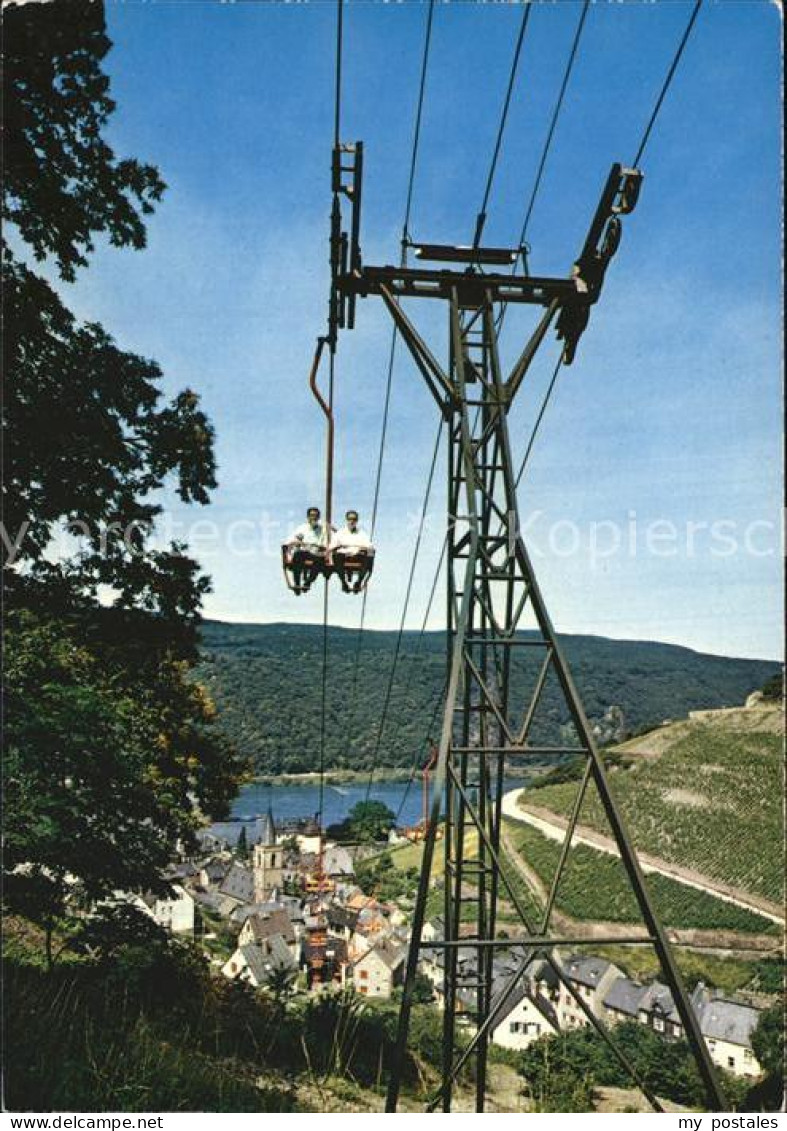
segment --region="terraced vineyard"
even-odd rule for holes
[[[634,762],[628,769],[615,771],[611,778],[615,796],[627,821],[637,849],[780,904],[783,899],[782,742],[779,711],[741,710],[665,727],[617,748]],[[576,794],[576,783],[569,782],[526,792],[523,803],[567,816]],[[579,822],[607,835],[609,830],[597,795],[589,790]]]
[[[592,920],[632,924],[642,921],[620,860],[584,845],[577,845],[571,850],[557,898],[557,910],[574,919],[587,921]],[[745,933],[779,935],[779,928],[770,920],[660,875],[648,875],[648,890],[665,924],[671,928],[735,931]],[[560,854],[560,845],[529,826],[506,821],[507,837],[520,857],[539,878],[545,889],[549,889]],[[532,924],[540,924],[543,905],[521,874],[510,855],[503,851],[503,865],[507,880]],[[393,850],[390,854],[396,868],[420,866],[421,845]],[[517,920],[506,885],[501,883],[500,927],[509,927]],[[443,915],[442,883],[438,882],[430,893],[427,906],[427,919]],[[469,834],[467,844],[468,858],[477,851],[477,835]],[[465,908],[467,920],[475,915],[474,905],[470,904]],[[466,885],[470,889],[474,882],[469,878]],[[434,874],[440,876],[439,863]]]
[[[641,918],[620,859],[580,844],[571,849],[557,897],[556,908],[573,919],[631,923],[641,922]],[[648,889],[664,924],[671,928],[721,930],[779,935],[779,927],[770,920],[660,875],[654,874],[647,877]],[[560,845],[530,826],[507,822],[508,833],[520,856],[549,888],[562,849]],[[524,880],[518,877],[517,889],[525,885]]]

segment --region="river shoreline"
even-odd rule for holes
[[[254,775],[250,780],[249,784],[265,786],[286,785],[314,785],[319,783],[320,775],[316,770],[309,772]],[[348,784],[368,781],[370,771],[338,770],[325,771],[324,782],[329,785]],[[389,768],[384,770],[376,770],[372,779],[376,782],[404,782],[410,779],[411,773],[409,769],[395,769]]]

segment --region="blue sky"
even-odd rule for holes
[[[521,508],[532,535],[539,578],[559,630],[675,642],[718,653],[776,657],[781,651],[780,23],[776,6],[764,0],[706,2],[642,163],[644,187],[573,367],[563,372],[522,485]],[[102,321],[123,346],[159,360],[168,392],[189,384],[198,390],[217,430],[220,485],[209,508],[184,508],[168,498],[168,519],[189,542],[215,583],[205,609],[210,616],[243,621],[320,620],[321,596],[294,599],[283,587],[276,553],[263,553],[259,522],[269,523],[271,542],[322,493],[323,429],[307,387],[308,366],[326,311],[330,149],[332,141],[335,5],[325,0],[304,4],[181,2],[108,4],[111,90],[119,105],[109,133],[118,152],[155,162],[169,186],[141,254],[102,247],[66,297],[77,314]],[[578,253],[610,164],[631,161],[691,7],[682,0],[593,4],[529,231],[533,271],[564,275]],[[437,4],[411,229],[422,240],[464,242],[472,238],[521,13],[517,5]],[[397,261],[426,5],[351,2],[346,6],[342,136],[366,143],[362,248],[366,262]],[[429,396],[402,350],[396,367],[376,540],[380,555],[366,614],[369,627],[397,626],[437,420]],[[580,8],[573,0],[536,4],[527,31],[485,235],[489,243],[513,244],[518,234]],[[337,508],[371,509],[390,325],[378,299],[360,303],[356,330],[343,335],[337,357]],[[441,541],[444,478],[440,465],[408,624],[419,624]],[[551,340],[541,354],[511,420],[513,445],[521,453],[557,354]],[[513,359],[532,318],[527,311],[508,320],[503,355]],[[331,604],[332,623],[356,625],[361,604],[336,592]],[[444,349],[444,314],[414,311],[438,351]],[[599,527],[595,557],[589,547],[593,523],[613,523],[624,533],[620,551],[609,554],[612,527]],[[677,533],[659,542],[647,530],[653,522],[671,523]],[[735,553],[710,530],[719,521],[739,545]]]

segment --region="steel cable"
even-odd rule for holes
[[[646,147],[665,98],[673,79],[701,8],[704,0],[697,0],[675,53],[649,119],[632,165],[637,168]],[[553,374],[540,410],[537,417],[521,464],[514,484],[518,486],[531,453],[535,439],[543,417],[552,395],[562,364],[562,353]],[[577,31],[559,102],[563,95],[581,32],[587,5],[585,6]],[[537,176],[537,181],[523,228],[522,243],[523,243],[539,179]],[[546,155],[553,131],[551,127],[545,151]],[[556,119],[553,115],[553,126]]]
[[[590,0],[584,0],[582,9],[575,33],[556,102],[553,111],[522,226],[518,242],[521,252],[525,274],[529,273],[526,238],[529,225],[541,185],[549,154],[577,55],[582,34],[590,5]],[[502,331],[508,304],[503,303],[496,323],[498,334]],[[515,262],[510,273],[516,273],[518,263]]]
[[[419,146],[433,21],[434,0],[429,0],[414,127],[401,244],[401,265],[406,266],[408,238],[408,228],[411,212]],[[370,536],[374,537],[378,512],[384,454],[388,428],[389,414],[398,331],[394,326],[392,333],[387,370],[380,440],[377,463],[370,530]],[[351,690],[350,718],[355,720],[358,696],[358,677],[366,615],[368,592],[365,588],[362,597],[361,613],[356,643]]]
[[[379,753],[391,700],[404,630],[412,589],[414,577],[419,555],[427,510],[442,436],[443,424],[441,419],[437,432],[420,517],[404,600],[385,697],[370,769],[365,796],[365,801],[369,800]]]
[[[633,162],[633,168],[637,167],[646,147],[663,102],[672,81],[704,0],[697,0],[672,62],[644,133]]]
[[[542,180],[546,164],[563,104],[564,99],[575,61],[583,29],[590,6],[590,0],[584,0],[582,10],[575,34],[567,64],[543,149],[531,195],[520,234],[519,246],[524,245],[529,224]]]
[[[430,741],[439,710],[442,704],[448,680],[444,680],[442,688],[436,700],[423,738],[417,747],[406,786],[398,807],[395,819],[394,826],[398,826],[418,769],[419,756]]]
[[[322,873],[322,840],[324,819],[325,771],[325,757],[327,722],[328,631],[329,609],[329,581],[326,576],[324,583],[323,612],[321,694],[318,795],[318,826],[320,842],[318,870]],[[337,19],[336,42],[334,121],[334,148],[339,145],[341,122],[341,81],[343,34],[343,8],[344,0],[337,0]],[[329,379],[328,406],[331,413],[333,408],[335,367],[334,351],[331,347],[329,358]],[[329,524],[329,516],[325,515],[325,522]],[[327,533],[330,542],[330,528]]]
[[[561,352],[532,430],[530,438],[517,474],[515,480],[514,486],[518,487],[528,461],[542,420],[552,395],[563,361],[563,356]]]
[[[473,247],[478,249],[486,219],[486,210],[488,205],[495,174],[512,95],[517,73],[521,51],[531,11],[531,5],[527,4],[524,9],[511,66],[507,88],[488,174],[482,203],[477,216]]]

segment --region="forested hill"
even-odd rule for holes
[[[322,627],[318,625],[267,624],[230,624],[206,620],[202,632],[205,659],[197,673],[218,704],[224,728],[263,773],[311,771],[317,768],[320,738]],[[562,642],[591,721],[602,720],[611,705],[622,708],[626,726],[632,733],[695,709],[737,705],[779,670],[776,662],[717,657],[662,643],[612,640],[604,637],[565,635]],[[328,708],[326,718],[326,768],[366,769],[374,756],[397,634],[393,632],[364,632],[355,694],[353,688],[358,631],[333,627],[329,632]],[[438,632],[425,634],[418,645],[418,632],[404,634],[385,730],[379,745],[378,766],[409,767],[426,737],[445,674],[445,636]],[[554,739],[565,719],[556,686],[546,685],[539,736]],[[533,674],[522,671],[517,682],[522,693]],[[533,648],[517,649],[519,654],[533,654]]]

